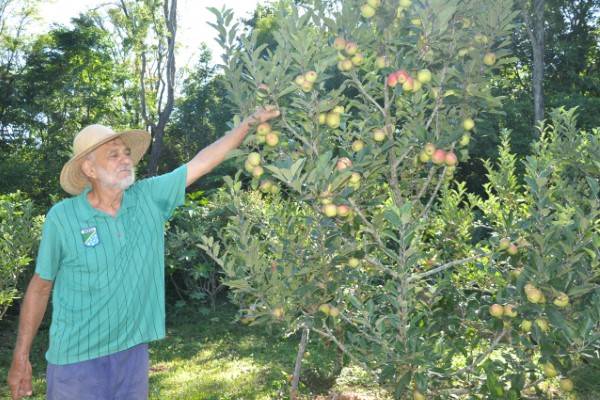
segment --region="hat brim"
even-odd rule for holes
[[[72,157],[63,167],[60,176],[60,185],[66,192],[72,195],[79,195],[90,183],[86,176],[82,173],[81,164],[86,156],[104,144],[118,138],[122,139],[124,143],[128,146],[131,152],[131,158],[134,165],[137,165],[148,149],[151,142],[151,136],[148,132],[141,130],[130,130],[119,132],[105,138],[79,154]]]

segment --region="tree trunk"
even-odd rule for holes
[[[528,12],[524,10],[527,27],[532,44],[533,62],[533,73],[532,82],[534,101],[534,123],[537,124],[544,119],[544,96],[543,92],[544,66],[544,48],[545,44],[544,31],[544,10],[545,0],[533,0],[533,18],[529,18]]]
[[[290,400],[298,400],[298,390],[302,359],[306,350],[307,345],[310,331],[308,327],[303,327],[302,334],[298,350],[291,384],[290,393]]]
[[[148,175],[152,176],[158,174],[158,164],[163,148],[163,141],[165,128],[173,109],[174,103],[175,69],[176,71],[175,60],[175,41],[177,26],[177,0],[164,0],[164,15],[166,26],[168,31],[167,44],[166,86],[167,99],[163,109],[159,109],[161,105],[160,96],[157,102],[159,112],[158,117],[158,121],[152,130],[152,143],[150,156],[147,171]]]

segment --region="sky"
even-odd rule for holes
[[[196,61],[196,57],[201,43],[205,42],[213,54],[213,63],[220,62],[221,49],[214,39],[216,31],[206,23],[214,21],[214,16],[205,8],[210,7],[221,9],[224,4],[233,9],[236,19],[248,17],[255,8],[258,3],[264,3],[264,1],[256,0],[239,0],[235,1],[217,0],[178,0],[178,22],[177,41],[179,46],[176,61],[178,66],[193,65]],[[117,0],[51,0],[42,3],[39,10],[41,19],[39,25],[32,29],[32,33],[41,33],[47,31],[53,23],[66,25],[70,24],[70,19],[91,8],[113,3]]]

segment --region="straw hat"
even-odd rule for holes
[[[135,166],[141,159],[147,150],[151,141],[151,137],[148,132],[140,130],[132,130],[121,132],[114,132],[111,128],[101,125],[96,124],[85,127],[75,137],[73,141],[73,156],[63,167],[60,177],[60,183],[62,188],[71,195],[79,195],[89,183],[87,178],[83,173],[81,169],[81,164],[85,157],[100,146],[119,137],[130,148],[132,160]]]

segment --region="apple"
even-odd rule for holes
[[[489,307],[489,312],[492,316],[496,318],[500,318],[503,316],[504,312],[504,308],[502,305],[496,304],[494,304]]]
[[[543,370],[545,375],[550,378],[556,377],[558,374],[558,373],[556,369],[552,363],[548,362],[547,361],[544,365],[543,363]]]
[[[380,7],[381,3],[381,0],[367,0],[367,4],[373,8],[377,8]]]
[[[256,131],[258,135],[265,135],[270,132],[271,132],[271,127],[269,123],[265,122],[258,124]]]
[[[272,310],[272,314],[276,319],[280,319],[283,318],[284,314],[284,311],[282,307],[276,307],[276,308]]]
[[[328,217],[332,218],[336,216],[337,214],[337,206],[334,204],[325,204],[323,207],[323,213]]]
[[[345,47],[344,49],[345,51],[348,56],[352,56],[356,54],[358,51],[358,46],[356,43],[352,42],[347,42]]]
[[[432,156],[432,162],[437,165],[440,165],[445,162],[445,158],[446,154],[444,150],[440,149],[436,149]]]
[[[463,126],[464,130],[469,131],[473,129],[475,125],[475,123],[472,118],[467,118],[463,120]]]
[[[348,261],[348,266],[355,268],[359,266],[360,264],[360,260],[354,257],[350,257]]]
[[[508,254],[513,256],[517,254],[518,252],[518,247],[513,243],[511,243],[506,250]]]
[[[411,78],[407,71],[402,69],[403,70],[398,70],[395,72],[397,79],[399,83],[404,84],[410,78]]]
[[[277,131],[271,131],[273,132],[269,132],[265,137],[265,141],[267,145],[272,147],[276,146],[279,142],[279,136]]]
[[[569,297],[566,293],[562,292],[560,292],[556,297],[553,302],[554,305],[560,308],[568,307],[569,303]]]
[[[244,164],[244,168],[248,173],[252,173],[253,170],[255,166],[249,163],[247,159]]]
[[[307,93],[313,90],[313,84],[307,81],[303,81],[305,82],[301,85],[302,92],[303,91]]]
[[[402,85],[402,89],[406,92],[413,91],[414,87],[414,80],[410,76],[406,78],[406,79]]]
[[[253,152],[249,154],[247,158],[247,161],[249,165],[256,166],[260,165],[261,161],[261,157],[259,153],[255,152]]]
[[[563,390],[565,392],[571,392],[574,388],[574,384],[572,380],[568,378],[564,378],[560,380],[559,385],[562,391]]]
[[[543,294],[539,289],[533,288],[535,289],[529,290],[531,291],[526,291],[526,296],[528,300],[532,303],[536,304],[541,302]]]
[[[549,328],[549,324],[548,321],[542,318],[539,318],[534,321],[535,323],[542,332],[548,332]]]
[[[386,136],[386,135],[384,130],[380,128],[377,128],[373,130],[373,139],[377,142],[381,142],[385,140]]]
[[[274,184],[272,184],[270,191],[273,194],[278,194],[280,191],[280,187],[278,185]]]
[[[345,109],[344,110],[344,106],[340,105],[336,105],[332,110],[332,112],[340,114],[344,113]]]
[[[460,50],[459,48],[458,55],[460,57],[464,57],[469,53],[469,49],[467,48],[461,48]]]
[[[413,88],[412,86],[412,91],[415,92],[419,91],[422,87],[422,83],[420,81],[416,80],[412,80]]]
[[[389,64],[386,57],[382,55],[383,56],[378,56],[375,61],[375,64],[378,69],[382,69],[388,66],[389,66]]]
[[[352,57],[351,60],[354,66],[358,66],[362,64],[364,61],[364,57],[362,53],[358,53]]]
[[[335,318],[335,317],[339,316],[340,312],[338,308],[334,306],[330,306],[329,313],[330,316]]]
[[[487,44],[489,41],[488,37],[486,35],[480,34],[476,34],[474,37],[475,42],[479,44]]]
[[[420,392],[418,390],[414,390],[413,393],[413,400],[426,400],[425,396]]]
[[[336,37],[333,43],[333,47],[337,50],[339,51],[344,50],[346,45],[346,41],[344,38],[340,37]]]
[[[421,19],[417,18],[414,18],[410,20],[411,24],[413,24],[415,26],[421,26],[422,24]]]
[[[520,325],[521,330],[526,333],[531,331],[532,326],[532,322],[528,320],[523,320]]]
[[[483,61],[485,65],[491,66],[495,64],[497,59],[495,53],[491,52],[489,52],[484,55]]]
[[[260,166],[260,165],[253,167],[252,174],[253,176],[258,178],[259,177],[262,175],[263,175],[264,171],[263,167]]]
[[[333,112],[328,112],[326,116],[326,123],[330,128],[335,129],[339,127],[341,118],[340,119],[340,114]]]
[[[446,166],[452,167],[457,165],[458,161],[457,157],[454,152],[450,151],[445,154],[444,162],[445,161]]]
[[[313,83],[317,81],[318,75],[315,70],[313,70],[306,72],[304,75],[304,79],[308,82]]]
[[[509,246],[511,244],[510,239],[506,238],[502,238],[499,242],[499,244],[498,249],[501,251],[506,250]]]
[[[346,205],[338,205],[336,209],[337,216],[344,217],[346,217],[350,215],[351,211],[350,207]]]
[[[265,143],[265,135],[260,135],[258,134],[254,137],[256,137],[256,141],[258,144],[262,144]]]
[[[431,160],[431,156],[424,150],[420,152],[418,157],[420,162],[425,163],[429,162]]]
[[[425,84],[430,82],[432,78],[432,76],[431,72],[427,69],[423,69],[417,72],[417,79],[420,83]]]
[[[271,191],[272,183],[270,180],[265,180],[260,183],[259,188],[262,192],[266,193]]]
[[[354,64],[353,64],[351,60],[347,59],[345,59],[343,60],[338,62],[338,69],[342,71],[342,72],[346,72],[351,70]]]
[[[326,123],[326,113],[320,113],[318,117],[319,124],[323,125],[324,124]]]
[[[350,175],[349,182],[352,184],[356,184],[360,183],[361,179],[361,175],[357,172],[352,172],[351,177]]]
[[[364,147],[364,143],[362,140],[356,139],[358,140],[353,141],[352,146],[353,147],[351,147],[354,152],[358,152],[362,150]]]
[[[394,72],[393,72],[389,74],[386,81],[387,86],[391,87],[395,87],[398,83],[398,77],[396,73]]]
[[[320,311],[328,316],[330,312],[330,308],[329,304],[321,304],[319,307],[319,311]]]
[[[349,158],[345,157],[342,157],[338,159],[336,163],[336,170],[341,171],[342,171],[352,166],[352,162]]]
[[[505,315],[510,318],[514,318],[517,317],[518,313],[515,308],[516,307],[511,304],[508,304],[504,306],[504,315]]]
[[[368,19],[372,18],[375,14],[375,9],[368,4],[364,4],[360,7],[361,13],[361,14],[364,18]]]
[[[462,146],[467,146],[470,142],[470,135],[468,134],[463,134],[459,142],[459,145]]]
[[[430,156],[434,153],[436,149],[435,145],[431,143],[427,143],[424,147],[424,150],[423,150],[426,154]]]

